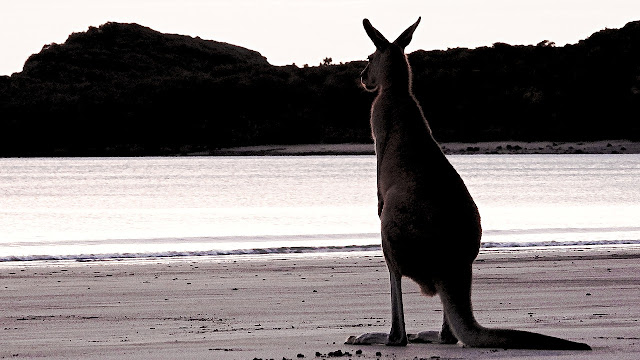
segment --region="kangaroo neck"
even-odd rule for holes
[[[393,132],[398,131],[407,126],[406,121],[415,121],[421,114],[418,103],[413,95],[407,88],[403,90],[391,87],[386,88],[381,88],[372,106],[371,119],[371,126],[374,138],[377,141],[381,140]]]

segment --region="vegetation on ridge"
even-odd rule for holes
[[[319,67],[272,66],[259,53],[229,44],[178,35],[162,34],[137,24],[108,23],[81,33],[72,34],[65,43],[48,45],[27,60],[23,72],[0,78],[0,156],[105,155],[157,155],[209,150],[221,147],[245,145],[309,143],[370,142],[368,115],[373,95],[360,89],[358,76],[366,63],[358,61],[334,66],[328,57]],[[603,30],[576,44],[557,48],[546,40],[535,46],[513,46],[501,43],[475,49],[456,48],[443,51],[416,51],[408,56],[414,71],[414,92],[421,103],[437,139],[441,141],[536,140],[555,140],[640,139],[640,22],[631,22],[621,29]]]

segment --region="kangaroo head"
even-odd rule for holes
[[[364,28],[376,47],[376,51],[368,57],[369,62],[361,75],[361,81],[365,89],[369,91],[375,91],[380,88],[386,88],[394,84],[405,85],[410,86],[410,73],[409,66],[403,51],[410,42],[413,34],[421,19],[420,17],[416,22],[404,31],[394,42],[390,42],[376,29],[371,24],[367,18],[363,20]]]

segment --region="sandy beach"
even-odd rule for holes
[[[590,344],[594,350],[589,352],[482,349],[465,348],[459,345],[413,344],[403,348],[343,345],[347,336],[373,331],[388,331],[390,324],[388,277],[383,258],[378,251],[320,256],[284,255],[245,257],[153,259],[137,261],[26,263],[3,264],[0,268],[0,302],[2,309],[0,320],[0,358],[96,359],[286,359],[338,357],[360,359],[500,359],[525,358],[640,359],[640,248],[600,248],[592,249],[549,249],[506,251],[482,251],[475,264],[473,298],[477,319],[486,326],[515,328],[568,338]],[[439,329],[442,314],[438,298],[424,298],[413,283],[405,281],[404,297],[407,328],[410,332]]]
[[[469,143],[453,142],[440,144],[445,154],[565,154],[640,154],[640,142],[624,140],[602,140],[587,142],[562,142],[542,141],[534,142],[512,141],[500,141]],[[269,156],[306,155],[374,155],[374,144],[302,144],[300,145],[268,145],[227,148],[219,149],[210,153],[196,153],[192,155],[239,156]]]

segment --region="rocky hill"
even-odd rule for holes
[[[372,95],[360,89],[358,77],[364,62],[306,67],[271,65],[257,52],[228,44],[180,35],[164,34],[136,24],[107,23],[70,36],[64,44],[49,44],[27,60],[21,73],[0,77],[0,156],[157,155],[211,151],[221,147],[274,144],[371,142],[368,117]],[[415,75],[414,90],[425,111],[437,139],[443,141],[551,140],[564,141],[611,139],[640,139],[640,22],[633,22],[620,29],[605,29],[576,44],[558,47],[546,40],[531,46],[501,44],[473,49],[457,48],[444,51],[416,51],[408,56]]]

